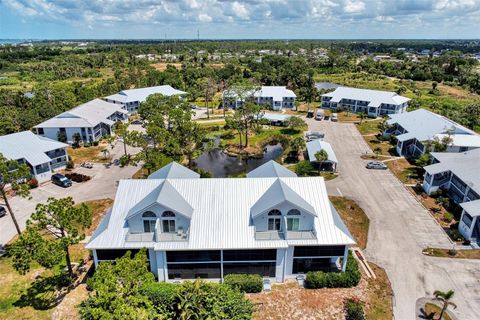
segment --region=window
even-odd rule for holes
[[[156,217],[155,213],[151,212],[152,211],[148,211],[144,213],[143,212],[142,219],[143,217],[144,232],[149,233],[154,232],[155,228],[156,221]]]
[[[298,217],[290,217],[293,216],[300,216],[301,214],[299,210],[297,209],[292,209],[288,211],[287,216],[289,216],[287,219],[287,230],[290,231],[297,231],[299,230],[299,226],[300,218]]]
[[[281,212],[275,208],[268,213],[269,218],[268,219],[268,230],[271,231],[279,231],[281,228]]]
[[[173,233],[176,231],[175,220],[175,214],[171,211],[164,211],[162,214],[162,228],[163,232],[168,233]]]
[[[38,128],[37,131],[39,135],[44,135],[44,129],[42,128]]]

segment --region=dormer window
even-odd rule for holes
[[[144,232],[146,233],[150,233],[154,232],[155,228],[156,220],[157,219],[156,214],[151,211],[146,211],[146,212],[142,214],[144,228]]]
[[[279,231],[281,228],[281,212],[275,208],[268,213],[268,230],[271,231]]]
[[[171,211],[164,211],[162,214],[162,228],[164,233],[172,233],[176,232],[175,221],[175,213],[174,213]]]
[[[300,220],[299,216],[301,215],[300,211],[297,209],[292,209],[288,211],[287,216],[287,230],[290,231],[298,231],[299,229]]]

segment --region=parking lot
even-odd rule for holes
[[[369,260],[378,264],[385,269],[390,279],[394,293],[394,313],[396,319],[415,319],[415,301],[423,296],[432,295],[433,291],[453,289],[455,293],[454,301],[458,306],[454,313],[461,319],[477,319],[480,312],[480,261],[425,257],[422,253],[422,249],[428,246],[450,248],[451,242],[440,227],[423,207],[389,170],[369,170],[364,167],[368,161],[360,158],[362,154],[371,151],[353,124],[307,119],[309,130],[325,132],[325,141],[330,142],[339,161],[338,167],[339,177],[326,183],[330,195],[339,195],[348,197],[354,200],[364,209],[370,220],[368,243],[365,253]]]
[[[76,203],[85,201],[106,198],[114,198],[116,191],[116,184],[119,179],[129,179],[141,167],[133,166],[129,166],[122,168],[117,165],[113,165],[108,168],[105,164],[96,163],[92,169],[82,168],[76,168],[75,172],[85,174],[93,177],[90,181],[79,183],[73,182],[72,186],[68,188],[63,188],[48,182],[43,184],[37,188],[32,190],[29,198],[14,197],[9,200],[21,229],[25,228],[26,221],[35,210],[37,203],[43,203],[50,197],[58,198],[71,196]],[[10,239],[16,235],[15,229],[9,213],[5,216],[0,219],[0,246],[5,245]],[[121,142],[117,142],[112,154],[115,160],[123,153],[123,146]],[[134,149],[128,148],[129,152],[134,153]]]

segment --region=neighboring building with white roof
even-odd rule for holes
[[[187,92],[181,91],[176,89],[169,85],[163,85],[159,86],[149,87],[135,89],[123,90],[118,93],[105,97],[105,100],[112,103],[119,104],[126,110],[130,113],[137,112],[140,105],[140,103],[144,102],[150,95],[155,94],[161,94],[167,96],[180,95],[180,96],[188,94]]]
[[[390,119],[387,122],[390,127],[384,132],[384,135],[395,135],[397,140],[396,152],[400,155],[410,157],[418,157],[427,151],[426,141],[433,141],[435,138],[440,139],[448,134],[452,140],[447,149],[448,152],[461,152],[476,148],[480,143],[478,139],[478,135],[473,131],[445,117],[424,109],[417,109],[417,110],[401,114],[390,115]]]
[[[408,101],[411,99],[398,95],[397,93],[393,92],[374,90],[362,89],[347,87],[338,87],[332,92],[323,94],[321,98],[321,106],[325,108],[330,108],[334,110],[340,107],[346,107],[350,108],[352,112],[362,112],[368,114],[369,117],[375,117],[388,114],[395,114],[405,112],[408,106]]]
[[[63,132],[66,138],[66,142],[70,143],[74,143],[73,134],[79,133],[82,141],[86,142],[97,141],[104,136],[110,135],[116,122],[119,121],[124,122],[128,121],[127,112],[119,106],[100,99],[95,99],[56,116],[34,127],[37,134],[52,139],[58,140],[59,132]]]
[[[462,207],[463,211],[459,226],[459,231],[467,240],[480,241],[480,149],[475,149],[466,152],[456,153],[430,153],[434,160],[434,164],[424,167],[426,172],[423,184],[423,189],[429,194],[440,189],[447,191],[447,195],[456,203]]]
[[[251,172],[247,178],[198,178],[193,172],[187,177],[185,168],[180,171],[177,163],[157,174],[164,179],[152,179],[158,175],[154,172],[149,179],[140,180],[130,179],[120,181],[113,206],[104,218],[86,246],[93,251],[95,264],[123,256],[128,249],[134,251],[147,247],[150,268],[160,281],[202,278],[222,280],[225,275],[233,273],[250,273],[272,278],[279,282],[313,270],[345,270],[348,250],[355,242],[338,214],[329,201],[323,177],[297,177],[276,163],[270,162]]]
[[[270,109],[278,111],[284,108],[289,108],[291,109],[295,107],[295,102],[296,96],[293,91],[288,89],[284,86],[262,86],[259,90],[252,92],[251,95],[254,99],[257,104],[264,105]],[[236,108],[241,105],[242,101],[238,97],[232,90],[225,90],[222,95],[223,103],[223,107]]]
[[[308,144],[306,145],[308,157],[310,162],[318,162],[317,158],[316,160],[315,154],[321,150],[325,150],[329,158],[325,161],[321,163],[323,164],[328,164],[332,167],[333,171],[336,171],[336,169],[338,162],[337,158],[333,150],[333,149],[329,143],[320,139],[316,139],[306,143]]]
[[[31,169],[32,176],[36,178],[40,182],[49,181],[53,170],[64,169],[68,160],[66,149],[68,145],[60,142],[36,135],[30,131],[24,131],[3,136],[0,136],[0,152],[5,158],[27,164]]]

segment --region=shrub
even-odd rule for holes
[[[28,186],[29,184],[30,189],[34,189],[38,187],[38,183],[39,184],[37,179],[35,178],[30,179],[28,182]]]
[[[173,318],[174,314],[173,306],[179,287],[175,284],[163,282],[155,282],[151,283],[147,283],[143,285],[140,290],[140,293],[148,298],[153,304],[160,314],[169,315],[168,319],[169,318]]]
[[[71,180],[78,183],[83,182],[89,181],[92,178],[89,176],[77,173],[66,173],[65,176]]]
[[[308,176],[313,171],[313,167],[311,163],[310,162],[306,160],[302,160],[295,165],[295,173],[299,176]]]
[[[321,271],[313,272],[308,272],[306,277],[305,284],[306,287],[311,289],[326,288],[347,288],[356,286],[359,282],[361,278],[361,274],[358,268],[358,264],[349,251],[349,253],[347,261],[346,272],[330,272],[326,273]]]
[[[262,277],[256,274],[230,274],[224,277],[224,282],[225,284],[242,292],[251,293],[257,293],[262,291],[263,286]]]
[[[363,304],[359,301],[355,299],[347,299],[344,304],[344,308],[346,316],[345,317],[346,320],[366,320],[363,308]]]
[[[98,146],[99,145],[99,141],[93,141],[92,144],[94,146]]]
[[[83,147],[87,148],[91,146],[91,143],[89,142],[84,142]]]
[[[72,159],[71,160],[71,157],[69,161],[67,161],[66,166],[67,169],[73,169],[74,167],[74,163]]]
[[[119,161],[120,167],[123,167],[128,165],[130,161],[130,157],[125,155],[124,155],[120,157]]]

